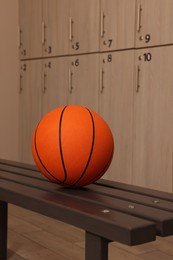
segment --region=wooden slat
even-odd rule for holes
[[[42,189],[46,188],[46,187],[51,189],[56,188],[60,188],[60,186],[54,183],[49,181],[49,180],[44,177],[40,177],[40,173],[38,173],[38,176],[34,177],[31,174],[31,177],[28,173],[27,175],[17,174],[13,172],[9,171],[10,172],[5,172],[2,170],[0,170],[0,179],[3,180],[15,182],[17,182],[21,184],[30,186],[35,187]]]
[[[142,204],[136,203],[131,202],[130,197],[129,200],[128,200],[119,199],[107,196],[102,195],[91,191],[88,189],[89,190],[82,189],[84,190],[71,190],[70,192],[70,196],[73,196],[78,197],[82,200],[85,200],[98,205],[103,205],[108,209],[114,209],[124,213],[145,219],[155,222],[156,226],[157,235],[164,236],[173,235],[173,213],[171,212],[166,211],[146,206]],[[62,189],[58,191],[56,191],[56,194],[60,192],[64,194],[68,194],[68,191],[66,189]]]
[[[35,167],[31,169],[29,168],[19,167],[11,165],[1,164],[0,162],[0,171],[6,173],[4,172],[9,172],[14,173],[18,175],[20,175],[27,176],[31,178],[35,178],[47,180],[40,171],[37,171],[39,170],[35,168]]]
[[[106,186],[98,185],[90,185],[88,189],[101,194],[108,194],[106,195],[111,197],[118,198],[119,198],[137,203],[159,209],[167,211],[173,212],[173,202],[169,200],[163,199],[156,197],[144,195],[142,194],[119,189],[117,188],[110,188]]]
[[[0,167],[3,165],[17,167],[18,169],[20,168],[32,170],[38,171],[38,167],[37,169],[36,165],[28,164],[20,162],[3,159],[0,159]]]
[[[0,183],[0,198],[5,201],[43,214],[57,219],[84,229],[90,232],[106,238],[112,241],[118,241],[125,244],[132,245],[143,243],[155,240],[155,227],[154,223],[119,212],[112,210],[108,212],[105,212],[105,207],[98,205],[92,204],[86,201],[81,204],[81,200],[69,196],[68,200],[62,195],[48,192],[25,186],[21,185],[17,183],[11,183],[4,181]]]
[[[153,198],[147,197],[133,193],[128,192],[97,185],[89,185],[88,188],[79,189],[71,190],[62,188],[58,185],[45,180],[47,179],[37,178],[37,177],[33,179],[33,172],[29,170],[24,170],[20,168],[8,166],[5,169],[5,173],[1,169],[0,174],[0,179],[16,182],[30,187],[46,191],[55,192],[58,197],[60,192],[64,194],[68,198],[74,196],[80,199],[82,204],[84,200],[96,204],[101,205],[109,209],[117,210],[131,215],[153,221],[156,223],[157,235],[165,236],[173,234],[173,213],[153,208]],[[171,207],[173,207],[173,202],[171,206],[167,205],[171,211]],[[8,168],[11,172],[6,173]],[[144,204],[150,206],[150,207],[142,205]],[[39,171],[36,175],[40,175]],[[30,177],[30,172],[32,173]],[[147,203],[148,199],[150,201]],[[170,204],[170,202],[167,203]]]
[[[4,177],[4,180],[15,182],[27,186],[27,188],[30,187],[53,193],[54,193],[58,196],[63,194],[64,198],[68,199],[74,197],[80,199],[82,204],[85,200],[92,204],[101,205],[108,209],[115,210],[152,221],[156,223],[157,231],[157,235],[165,236],[173,234],[173,213],[167,212],[160,210],[152,208],[147,207],[136,203],[132,203],[129,199],[129,201],[120,199],[113,198],[108,196],[104,196],[84,188],[82,189],[77,189],[73,190],[61,188],[60,186],[49,182],[42,182],[37,179],[34,180],[34,184],[32,178],[21,176],[17,181],[16,175],[12,173],[8,173],[8,177]],[[2,179],[1,175],[0,171],[0,179]]]
[[[168,201],[173,201],[173,194],[168,192],[160,191],[152,189],[134,185],[117,182],[107,180],[103,179],[101,179],[97,181],[97,184],[103,186],[107,187],[121,190],[126,191],[130,191],[130,192],[154,197],[158,199],[164,199]]]
[[[164,199],[168,201],[173,201],[173,197],[172,194],[153,190],[144,188],[131,185],[119,183],[101,179],[94,184],[94,190],[99,192],[102,193],[112,196],[115,194],[115,197],[120,198],[124,197],[125,200],[125,198],[129,198],[129,193],[132,201],[138,203],[138,202],[142,203],[141,197],[138,195],[144,195],[151,198],[147,199],[145,198],[147,197],[143,197],[144,201],[144,205],[150,205],[150,206],[162,209],[162,203],[157,203],[157,202],[161,202],[160,199]],[[35,178],[41,179],[45,181],[47,181],[47,179],[38,171],[37,167],[32,165],[28,165],[21,163],[13,162],[5,160],[0,160],[0,168],[4,171],[9,171],[14,172],[18,174],[24,175]],[[164,202],[164,207],[163,209],[172,211],[172,204],[167,203],[166,207]],[[92,185],[88,186],[91,190]],[[31,168],[33,170],[30,170],[30,166]],[[134,195],[137,194],[137,196]]]

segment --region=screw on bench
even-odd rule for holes
[[[135,208],[135,206],[130,204],[129,206],[128,204],[128,208],[133,209]]]
[[[111,211],[107,209],[100,211],[104,213],[109,213]]]
[[[154,199],[153,203],[157,204],[161,202],[159,200],[155,200]]]

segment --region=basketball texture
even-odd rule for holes
[[[58,184],[69,187],[79,187],[87,185],[96,181],[103,175],[110,165],[113,156],[114,146],[113,136],[110,129],[106,122],[95,112],[87,108],[80,106],[74,106],[70,105],[57,108],[58,109],[53,110],[44,116],[37,126],[33,134],[32,143],[32,153],[36,164],[42,173],[49,179]]]

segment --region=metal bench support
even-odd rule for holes
[[[1,201],[0,202],[0,260],[6,260],[7,258],[7,220],[8,222],[7,218],[8,214],[7,215],[8,207],[8,203]]]
[[[102,237],[97,236],[91,233],[86,231],[85,236],[85,259],[88,260],[94,259],[95,260],[108,260],[108,245],[109,241],[106,239]]]

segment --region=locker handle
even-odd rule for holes
[[[22,45],[21,37],[22,31],[20,27],[18,25],[18,48],[20,49]]]
[[[100,93],[103,93],[104,89],[104,77],[105,71],[104,73],[103,67],[100,71],[100,79],[101,77],[100,84]]]
[[[69,41],[72,41],[74,37],[73,34],[73,26],[74,22],[70,16],[69,21]]]
[[[46,84],[46,77],[47,77],[46,73],[43,73],[43,91],[42,91],[44,95],[47,89]]]
[[[69,69],[69,93],[72,93],[73,89],[73,71],[72,73],[71,69]]]
[[[19,82],[19,95],[21,93],[23,89],[22,84],[22,75],[20,73]]]
[[[142,9],[143,11],[141,4],[138,4],[137,18],[137,32],[140,32],[142,27],[141,21],[142,15]]]
[[[138,93],[141,86],[140,85],[140,76],[141,70],[139,65],[138,64],[137,71],[137,78],[136,91]]]
[[[46,28],[45,23],[46,22],[42,21],[42,28],[41,33],[42,31],[42,38],[41,36],[42,40],[42,45],[44,45],[46,41],[45,36],[45,30]]]
[[[105,19],[106,17],[103,11],[101,13],[101,19],[100,26],[101,24],[100,29],[101,30],[100,33],[101,37],[103,38],[105,33]]]

